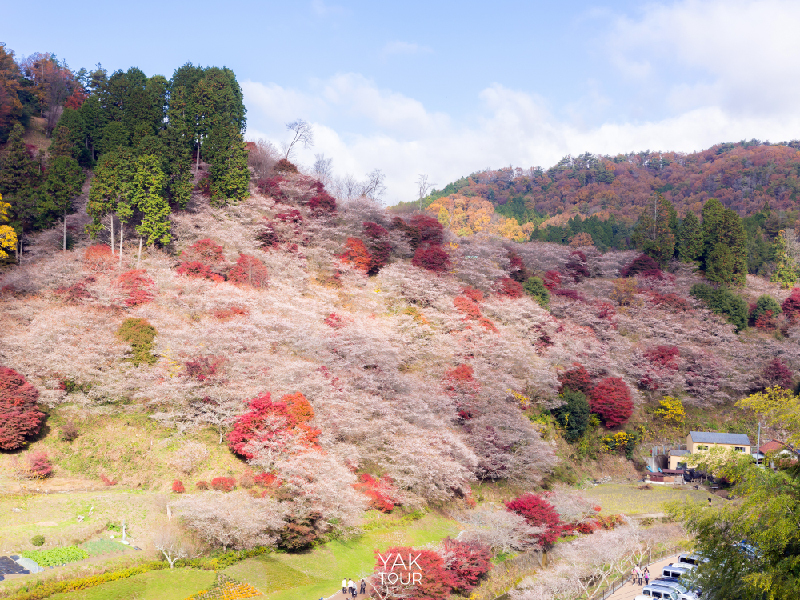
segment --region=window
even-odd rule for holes
[[[733,449],[738,452],[745,452],[746,450],[746,448],[745,447],[737,446]]]
[[[707,445],[700,445],[696,446],[696,448],[697,451],[705,451],[709,449],[709,446]]]

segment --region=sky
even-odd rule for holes
[[[438,186],[485,168],[551,166],[567,154],[611,154],[647,150],[692,152],[719,143],[754,138],[776,142],[800,138],[800,4],[797,0],[559,1],[355,1],[319,0],[288,2],[272,0],[180,3],[149,0],[127,3],[85,1],[77,5],[41,0],[34,13],[20,1],[5,8],[0,40],[19,56],[51,51],[75,70],[100,63],[110,72],[136,65],[146,73],[169,76],[184,63],[231,67],[242,87],[247,111],[246,140],[266,139],[279,146],[290,138],[285,124],[302,118],[313,125],[314,146],[297,152],[293,160],[309,168],[319,153],[331,159],[334,175],[363,178],[376,168],[386,175],[385,204],[416,199],[419,174]]]

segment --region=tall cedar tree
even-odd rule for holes
[[[724,207],[718,199],[712,198],[705,203],[702,213],[703,217],[703,264],[707,279],[713,282],[738,285],[744,285],[747,272],[747,239],[741,218],[733,211]]]
[[[52,213],[60,214],[63,219],[63,251],[67,250],[67,231],[66,220],[67,214],[71,211],[73,199],[80,194],[85,177],[83,172],[76,160],[70,156],[57,156],[51,161],[44,185],[44,193],[40,207],[40,214],[45,215]]]
[[[678,246],[678,257],[681,262],[688,263],[694,263],[701,259],[703,251],[703,233],[700,221],[693,212],[688,212],[682,222],[680,228]]]
[[[7,367],[0,367],[0,450],[15,450],[23,446],[28,438],[38,433],[45,416],[37,404],[39,393],[21,374]]]
[[[637,248],[653,258],[661,267],[665,266],[674,255],[675,243],[675,234],[673,227],[677,217],[676,212],[671,202],[665,198],[662,194],[658,193],[650,199],[648,206],[644,209],[634,230],[633,241]]]
[[[143,155],[137,160],[132,189],[131,199],[132,203],[142,214],[141,224],[135,229],[145,240],[149,246],[156,243],[165,244],[171,242],[170,225],[170,208],[163,196],[163,192],[165,177],[162,171],[157,157],[150,155]]]

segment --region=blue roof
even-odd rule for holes
[[[690,436],[693,442],[698,443],[723,444],[745,446],[751,446],[750,438],[745,434],[720,433],[716,432],[703,432],[691,431]]]
[[[672,456],[681,456],[688,455],[690,451],[686,450],[674,449],[669,451],[669,455]]]

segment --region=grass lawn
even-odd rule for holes
[[[638,484],[602,484],[581,491],[580,494],[589,500],[597,502],[602,508],[602,514],[620,513],[630,515],[657,513],[664,512],[664,503],[677,500],[685,502],[702,502],[707,503],[707,498],[711,497],[714,504],[721,503],[725,501],[703,489],[698,490],[675,488],[671,486],[663,486],[653,485],[651,490],[638,490]]]
[[[344,577],[359,579],[372,573],[375,562],[374,551],[398,545],[417,546],[437,542],[449,535],[457,535],[459,528],[455,522],[433,514],[429,514],[419,520],[395,529],[370,531],[352,540],[330,542],[309,552],[301,554],[279,554],[249,559],[228,568],[224,572],[235,579],[248,583],[260,590],[271,600],[295,600],[299,598],[312,598],[327,597],[338,589]]]
[[[200,590],[209,588],[215,582],[215,574],[211,571],[188,569],[175,569],[149,572],[124,579],[115,581],[81,591],[62,593],[50,596],[50,600],[182,600]]]

